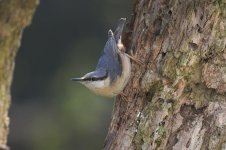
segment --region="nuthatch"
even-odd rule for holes
[[[121,40],[121,36],[125,22],[126,22],[126,18],[121,18],[119,21],[118,27],[116,29],[114,33],[110,29],[108,32],[108,40],[105,45],[104,49],[100,57],[96,68],[95,71],[85,74],[83,77],[79,78],[72,78],[73,81],[77,81],[81,83],[95,93],[99,95],[110,97],[116,96],[117,95],[122,92],[122,91],[126,85],[130,77],[131,71],[131,66],[130,59],[126,53],[125,52],[125,48],[122,43]]]

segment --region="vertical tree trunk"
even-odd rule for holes
[[[38,3],[38,0],[0,0],[0,149],[7,149],[6,142],[7,144],[7,136],[9,131],[8,126],[9,128],[9,123],[8,112],[10,101],[10,88],[13,74],[14,64],[16,53],[19,46],[23,29],[29,24],[33,15],[35,9]]]
[[[125,35],[124,43],[126,43],[127,50],[133,51],[136,58],[143,62],[143,65],[135,63],[132,64],[132,77],[123,94],[127,95],[126,100],[119,96],[116,99],[112,119],[106,139],[104,149],[111,150],[132,150],[169,149],[181,150],[187,149],[191,150],[206,149],[214,150],[219,149],[226,149],[226,0],[135,0],[134,9],[134,15],[129,25],[130,32]]]

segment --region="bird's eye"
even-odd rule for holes
[[[93,78],[92,76],[91,81],[96,81],[98,79],[94,77]]]
[[[92,77],[88,78],[89,81],[95,81],[96,78]]]

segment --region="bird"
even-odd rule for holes
[[[95,94],[107,97],[112,97],[116,96],[121,93],[127,84],[130,78],[131,74],[131,64],[129,55],[126,52],[126,50],[122,42],[122,34],[123,30],[126,20],[126,18],[121,18],[114,33],[113,33],[111,29],[108,32],[108,39],[106,43],[99,59],[95,70],[84,75],[84,76],[77,78],[73,78],[70,80],[79,82],[95,93]]]

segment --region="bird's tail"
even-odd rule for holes
[[[121,18],[119,21],[118,25],[114,33],[114,37],[117,42],[119,40],[123,30],[125,22],[126,22],[126,18]]]

